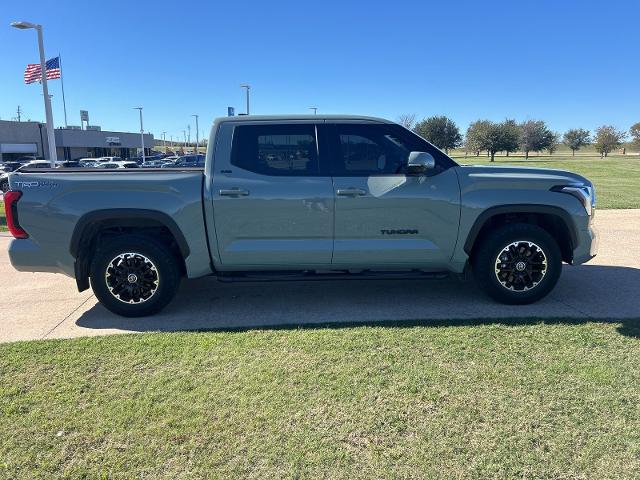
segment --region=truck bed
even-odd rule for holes
[[[168,217],[179,231],[186,232],[183,248],[188,252],[185,262],[188,276],[201,276],[210,272],[210,264],[203,210],[203,170],[199,168],[182,169],[38,169],[17,172],[10,177],[10,188],[22,191],[18,212],[20,225],[29,233],[29,242],[19,241],[20,249],[13,252],[21,258],[14,264],[23,265],[25,270],[60,272],[74,277],[75,257],[73,253],[73,243],[79,228],[85,228],[94,219],[106,219],[109,215],[128,216],[134,221],[160,215]]]

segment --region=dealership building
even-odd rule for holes
[[[87,126],[84,130],[78,127],[57,128],[54,132],[58,160],[73,160],[86,157],[117,156],[124,158],[130,158],[138,155],[141,148],[141,137],[139,133],[103,131],[98,127]],[[46,124],[35,122],[0,121],[0,162],[7,162],[20,157],[31,155],[41,158],[49,159]],[[152,134],[144,134],[145,153],[149,154],[154,144],[154,138]]]

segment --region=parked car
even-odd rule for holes
[[[197,155],[188,155],[182,156],[178,158],[170,164],[163,167],[164,168],[200,168],[204,167],[205,156],[201,154]]]
[[[0,171],[0,190],[3,194],[4,193],[9,190],[9,175],[10,171],[2,170],[4,171]]]
[[[161,160],[151,160],[144,163],[142,165],[143,168],[161,168],[166,165],[170,165],[173,163],[171,162],[167,162],[167,161],[163,159]]]
[[[591,181],[568,171],[502,166],[462,166],[418,135],[392,122],[376,118],[320,115],[293,117],[225,117],[213,123],[204,170],[131,171],[118,174],[50,171],[9,174],[10,191],[5,196],[8,228],[15,238],[9,245],[10,262],[17,270],[59,272],[75,278],[79,291],[92,287],[100,302],[116,314],[133,317],[153,314],[168,304],[176,293],[182,276],[193,278],[214,274],[222,281],[359,278],[438,278],[449,273],[461,274],[470,269],[480,286],[492,299],[509,304],[527,304],[541,299],[555,287],[564,263],[582,264],[595,256],[597,243],[593,223],[595,192]],[[105,197],[104,191],[119,193]],[[416,284],[416,296],[423,284]]]
[[[127,161],[119,161],[115,162],[108,162],[98,163],[94,168],[109,169],[132,168],[137,168],[141,167],[135,162]]]
[[[99,162],[118,162],[122,161],[122,158],[117,156],[105,156],[101,157],[97,157],[95,160]]]
[[[83,164],[78,161],[68,160],[66,161],[61,161],[57,163],[58,168],[82,168]]]
[[[48,160],[35,160],[30,162],[26,163],[19,168],[19,170],[29,169],[42,168],[51,168],[51,162]]]
[[[13,171],[20,167],[24,165],[25,164],[15,161],[11,161],[7,162],[4,162],[2,165],[4,171],[8,172]]]
[[[96,168],[101,163],[91,160],[84,160],[78,162],[81,168]]]
[[[46,160],[35,160],[30,162],[23,164],[16,162],[11,162],[11,165],[5,164],[5,168],[3,172],[0,173],[0,189],[3,193],[9,190],[9,174],[14,172],[23,170],[27,169],[44,168],[51,168],[50,162]],[[11,168],[15,166],[17,168]]]
[[[15,161],[22,164],[28,163],[37,160],[38,160],[43,158],[32,155],[27,155],[16,158]]]

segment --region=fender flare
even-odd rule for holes
[[[112,221],[115,225],[126,226],[144,226],[145,222],[151,221],[159,223],[167,228],[175,239],[183,259],[187,257],[190,253],[190,248],[181,230],[171,216],[165,213],[156,210],[127,208],[117,208],[115,209],[106,209],[93,211],[86,214],[81,217],[76,224],[70,243],[69,250],[72,256],[77,259],[82,246],[81,243],[84,237],[87,233],[91,233],[93,227],[105,221]]]
[[[514,205],[501,205],[488,208],[478,215],[474,223],[467,236],[464,246],[464,250],[468,255],[471,251],[479,233],[484,225],[491,217],[502,214],[517,213],[525,213],[553,215],[560,218],[567,228],[571,239],[573,250],[578,246],[578,234],[576,226],[572,218],[571,214],[562,208],[554,206],[534,204],[516,204]]]

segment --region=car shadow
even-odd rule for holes
[[[499,324],[513,326],[543,323],[550,324],[616,323],[620,334],[640,338],[640,269],[614,266],[583,265],[575,267],[566,266],[555,290],[543,300],[531,305],[516,306],[499,304],[489,299],[471,282],[451,278],[443,280],[347,280],[320,282],[306,281],[239,283],[222,283],[212,277],[184,281],[176,298],[165,310],[153,316],[141,318],[127,318],[114,315],[97,303],[76,320],[76,326],[92,329],[114,329],[133,332],[154,331],[239,331],[251,329],[302,328],[340,328],[357,326],[424,327],[455,327]]]

